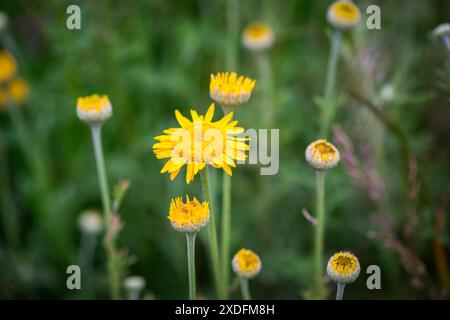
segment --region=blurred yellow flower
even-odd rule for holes
[[[28,85],[24,79],[16,77],[12,79],[12,80],[8,82],[7,91],[8,98],[9,98],[15,103],[20,104],[26,101],[27,97],[28,97],[29,89]]]
[[[264,50],[272,46],[275,40],[275,36],[273,31],[271,27],[265,23],[259,22],[255,22],[248,25],[244,30],[242,34],[242,42],[245,47],[250,50],[255,52]]]
[[[242,76],[238,76],[235,72],[222,72],[215,75],[211,74],[210,89],[210,97],[215,101],[224,107],[232,107],[244,103],[248,101],[251,95],[253,89],[255,85],[255,81],[247,77]]]
[[[357,257],[349,252],[338,252],[331,257],[328,262],[327,267],[327,273],[330,278],[334,281],[340,283],[347,284],[355,281],[359,275],[360,271],[360,265]]]
[[[16,62],[14,58],[9,52],[2,50],[0,52],[0,83],[7,81],[13,77],[16,71],[17,67],[17,66]]]
[[[262,265],[261,261],[258,255],[251,250],[243,248],[238,251],[233,258],[232,263],[232,267],[235,273],[239,276],[245,278],[251,278],[255,276],[260,272]]]
[[[170,221],[172,226],[177,230],[181,232],[193,233],[197,232],[207,224],[209,220],[209,207],[207,202],[200,203],[195,197],[191,201],[187,195],[186,198],[186,203],[183,203],[181,196],[176,198],[177,199],[172,199],[170,206],[169,215],[168,217]]]
[[[79,97],[77,100],[77,105],[76,107],[78,116],[81,120],[90,124],[96,124],[101,123],[105,121],[112,116],[112,106],[109,99],[107,95],[102,95],[94,94],[89,96],[83,97]]]
[[[212,121],[215,107],[211,104],[205,116],[197,114],[196,110],[191,110],[192,121],[185,117],[176,109],[175,115],[180,127],[176,128],[170,128],[163,131],[164,135],[156,136],[155,140],[160,141],[153,145],[153,151],[158,159],[170,158],[161,169],[161,173],[169,172],[171,181],[176,177],[183,166],[187,165],[186,178],[186,183],[189,184],[198,172],[204,169],[207,164],[217,168],[222,168],[227,174],[232,175],[231,167],[236,167],[235,160],[245,160],[247,157],[245,151],[249,150],[249,146],[244,142],[248,139],[234,136],[241,133],[245,130],[237,126],[237,120],[231,121],[233,114],[232,112],[228,114],[218,121]]]
[[[308,163],[316,169],[321,170],[332,168],[336,166],[340,159],[340,155],[338,149],[332,144],[328,142],[324,139],[319,139],[310,144],[307,148],[305,153],[305,157]]]
[[[358,24],[361,18],[361,14],[359,8],[355,4],[350,1],[346,0],[338,0],[329,6],[327,13],[327,18],[329,23],[333,26],[339,29],[347,29],[352,27]]]

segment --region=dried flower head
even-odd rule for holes
[[[242,43],[247,49],[252,51],[259,52],[271,47],[275,40],[275,36],[273,31],[271,27],[265,23],[259,22],[254,22],[245,27],[242,34],[242,40],[241,38]]]
[[[246,139],[237,137],[234,135],[242,133],[244,129],[236,126],[238,121],[231,121],[234,112],[228,114],[218,121],[212,121],[214,113],[214,104],[211,105],[205,115],[198,115],[195,110],[191,110],[192,121],[183,116],[177,109],[175,115],[180,125],[178,128],[172,128],[164,130],[164,134],[154,138],[160,142],[153,144],[153,151],[158,159],[170,158],[161,169],[161,173],[169,172],[171,181],[176,177],[183,166],[187,165],[186,178],[186,183],[189,184],[194,178],[197,173],[205,168],[208,164],[216,168],[221,168],[231,176],[232,174],[231,167],[236,167],[235,160],[245,160],[247,157],[245,151],[249,150],[249,146],[245,143]]]
[[[331,257],[328,262],[327,267],[327,273],[331,280],[340,283],[346,284],[354,282],[358,278],[360,271],[360,265],[357,257],[349,252],[338,252]]]
[[[346,0],[338,0],[329,6],[327,13],[327,18],[329,23],[336,28],[341,29],[347,29],[353,27],[357,25],[361,19],[361,14],[359,8],[355,4],[350,1]]]
[[[256,82],[248,77],[239,76],[234,72],[222,72],[215,75],[211,74],[210,89],[210,98],[224,107],[233,107],[244,103],[248,101]]]
[[[316,169],[321,170],[332,168],[336,166],[340,159],[340,155],[338,149],[332,144],[328,142],[324,139],[319,139],[308,145],[305,153],[305,157],[308,163]]]
[[[85,232],[95,234],[101,231],[103,226],[103,219],[101,213],[96,210],[89,209],[82,212],[79,217],[78,222],[80,229]]]
[[[15,59],[14,58],[8,51],[0,50],[0,83],[3,83],[9,80],[13,77],[15,73],[17,68],[17,64]]]
[[[209,212],[209,207],[207,202],[200,203],[195,197],[191,201],[187,195],[186,197],[186,201],[184,204],[181,197],[172,200],[170,206],[169,215],[168,217],[170,221],[172,226],[177,230],[181,232],[192,233],[198,232],[202,228],[208,223],[210,217]]]
[[[93,95],[82,97],[77,98],[77,104],[76,108],[79,119],[90,124],[100,124],[102,123],[112,116],[112,106],[108,97],[109,96],[103,95],[93,94]]]
[[[128,291],[134,292],[138,292],[142,291],[145,287],[146,282],[144,278],[141,276],[130,276],[126,278],[125,278],[123,282],[123,284],[124,288]]]
[[[234,256],[232,260],[232,266],[233,270],[238,276],[246,278],[252,278],[260,272],[262,265],[261,261],[258,255],[251,250],[243,248],[238,251]]]

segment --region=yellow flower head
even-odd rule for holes
[[[354,282],[358,278],[360,271],[360,265],[357,257],[349,252],[338,252],[331,257],[328,262],[327,267],[327,273],[330,278],[331,279],[336,282],[346,284]]]
[[[26,101],[29,92],[29,88],[25,80],[22,79],[17,77],[8,82],[7,93],[8,97],[16,104],[20,104]]]
[[[330,5],[327,12],[327,18],[329,23],[336,28],[341,29],[347,29],[353,27],[358,24],[361,18],[361,14],[359,8],[355,4],[350,1],[346,0],[339,0]]]
[[[258,52],[266,49],[272,46],[275,40],[275,36],[273,31],[271,27],[264,23],[259,22],[255,22],[248,25],[244,30],[242,34],[242,42],[244,46],[248,49],[252,51]]]
[[[249,150],[249,146],[244,142],[248,139],[234,136],[241,133],[245,130],[240,127],[236,127],[237,121],[231,121],[234,112],[231,112],[218,121],[212,121],[214,113],[214,104],[211,104],[205,115],[198,115],[195,110],[191,110],[192,121],[185,117],[176,109],[175,115],[180,127],[176,128],[170,128],[163,131],[165,134],[155,137],[158,142],[153,145],[153,151],[158,159],[170,158],[161,169],[161,173],[169,172],[171,181],[175,178],[183,166],[187,165],[186,178],[186,183],[189,184],[198,172],[204,169],[207,164],[217,168],[222,168],[227,174],[232,175],[231,167],[236,167],[235,160],[245,160],[247,157],[245,151]]]
[[[234,72],[225,72],[211,75],[210,88],[210,97],[223,107],[233,107],[244,103],[248,101],[255,85],[255,80],[243,76],[239,76]]]
[[[308,163],[316,169],[321,170],[332,168],[336,166],[340,159],[340,155],[338,149],[332,144],[328,142],[324,139],[319,139],[308,145],[305,153],[305,157]]]
[[[108,97],[109,96],[104,95],[92,94],[94,95],[83,97],[79,97],[77,100],[77,104],[76,108],[79,119],[90,124],[97,124],[102,123],[112,116],[112,106]]]
[[[233,270],[238,276],[246,278],[252,278],[260,272],[262,265],[261,261],[258,255],[251,250],[243,248],[238,251],[233,258],[232,262],[232,266]]]
[[[170,221],[173,228],[181,232],[193,233],[197,232],[202,228],[208,223],[210,217],[209,212],[209,207],[207,202],[200,203],[195,197],[191,201],[187,195],[186,198],[186,203],[183,203],[181,196],[175,199],[172,199],[170,206],[169,215],[168,217]]]
[[[9,52],[1,50],[0,53],[0,83],[7,81],[13,77],[16,71],[17,67],[17,66],[16,62],[14,58]]]

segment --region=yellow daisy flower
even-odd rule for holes
[[[330,5],[327,12],[327,18],[329,23],[333,26],[339,29],[347,29],[353,27],[358,24],[361,18],[361,14],[359,8],[355,4],[350,1],[346,0],[339,0]]]
[[[195,197],[191,201],[187,195],[186,198],[186,203],[183,203],[181,196],[175,199],[172,199],[170,206],[169,215],[168,217],[170,221],[173,228],[181,232],[193,233],[197,232],[202,228],[208,223],[210,217],[209,212],[209,207],[207,202],[200,203]]]
[[[232,262],[232,266],[233,270],[238,276],[249,279],[254,277],[260,272],[262,265],[261,261],[258,255],[251,250],[243,248],[238,251],[233,258]]]
[[[79,97],[77,100],[77,104],[76,108],[79,119],[90,124],[97,124],[101,123],[105,121],[112,116],[112,106],[108,97],[109,96],[104,95],[92,94],[94,95],[83,97]]]
[[[16,71],[17,67],[17,66],[16,62],[14,58],[9,52],[5,51],[1,50],[3,51],[0,51],[0,83],[2,83],[12,78]]]
[[[203,169],[208,164],[216,168],[222,168],[227,174],[232,175],[231,167],[236,167],[235,160],[245,160],[247,157],[245,151],[249,150],[249,146],[244,142],[249,139],[236,137],[235,135],[242,133],[245,129],[236,126],[238,122],[236,120],[232,121],[233,113],[231,112],[218,121],[212,121],[215,107],[212,103],[205,115],[198,115],[195,110],[191,110],[192,121],[185,117],[176,109],[175,115],[180,127],[176,128],[170,128],[163,131],[165,134],[155,137],[158,142],[153,145],[153,151],[158,159],[163,159],[170,158],[161,169],[161,173],[169,172],[171,181],[177,176],[183,166],[187,165],[186,178],[186,183],[189,184],[194,178],[197,173]]]
[[[339,283],[346,284],[351,283],[355,281],[359,275],[360,271],[360,265],[357,257],[349,252],[338,252],[331,257],[328,262],[327,267],[327,273],[330,278],[334,281]]]
[[[328,142],[324,139],[320,139],[315,141],[308,146],[305,153],[305,157],[309,164],[316,169],[321,170],[332,168],[336,166],[340,159],[340,154],[337,148],[332,144]]]
[[[244,30],[242,34],[242,42],[244,46],[248,49],[252,51],[258,52],[266,49],[272,46],[275,40],[275,36],[273,31],[271,27],[264,23],[259,22],[255,22],[248,25]]]
[[[222,72],[215,75],[211,74],[210,89],[210,95],[211,99],[218,103],[223,107],[233,107],[248,101],[255,85],[255,80],[243,76],[239,76],[234,72]]]

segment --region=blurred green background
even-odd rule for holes
[[[159,172],[163,164],[152,155],[153,137],[175,123],[174,108],[186,113],[191,107],[204,114],[209,103],[209,74],[227,70],[226,55],[231,46],[236,48],[237,72],[256,79],[257,84],[251,100],[237,110],[235,117],[244,128],[272,127],[280,129],[280,167],[277,176],[261,176],[257,165],[242,165],[235,169],[232,181],[232,253],[245,246],[260,254],[263,265],[261,274],[250,282],[253,298],[302,299],[311,285],[313,226],[302,216],[302,207],[314,214],[314,170],[304,161],[304,148],[318,136],[318,108],[315,100],[323,93],[331,29],[326,20],[326,10],[331,1],[282,0],[244,0],[232,14],[239,32],[251,21],[264,21],[272,26],[276,35],[276,44],[265,53],[269,62],[271,91],[263,91],[256,56],[240,45],[240,34],[227,35],[227,0],[39,1],[1,0],[0,8],[9,18],[9,29],[1,34],[2,47],[13,53],[19,64],[19,72],[31,87],[29,99],[21,108],[28,144],[24,146],[8,111],[0,112],[0,298],[57,299],[108,298],[105,257],[99,234],[92,269],[82,274],[84,291],[66,289],[66,266],[79,263],[81,235],[77,218],[86,208],[102,208],[89,129],[76,117],[75,106],[77,97],[99,92],[109,95],[115,114],[104,126],[103,136],[107,170],[111,185],[124,178],[132,183],[120,211],[125,225],[117,243],[136,259],[127,272],[145,277],[147,297],[159,299],[188,298],[185,237],[172,229],[167,217],[170,198],[187,194],[202,198],[199,178],[187,186],[182,174],[173,182]],[[327,206],[326,257],[339,250],[349,249],[359,257],[362,268],[360,279],[346,291],[346,298],[448,298],[450,290],[448,260],[450,243],[448,214],[450,147],[450,53],[442,44],[429,35],[438,24],[450,20],[450,2],[444,0],[388,1],[356,1],[363,14],[363,22],[354,30],[345,33],[338,69],[337,90],[341,103],[334,121],[334,136],[329,137],[342,152],[341,164],[327,174]],[[206,229],[197,241],[197,271],[199,296],[214,297]],[[367,30],[365,8],[372,3],[381,6],[382,30]],[[382,290],[366,289],[366,266],[379,264],[382,274]],[[82,11],[82,30],[66,29],[67,6],[77,3]],[[222,172],[217,171],[212,178],[219,210]],[[231,297],[240,298],[238,287],[233,284]],[[268,107],[272,109],[269,123],[263,120]]]

